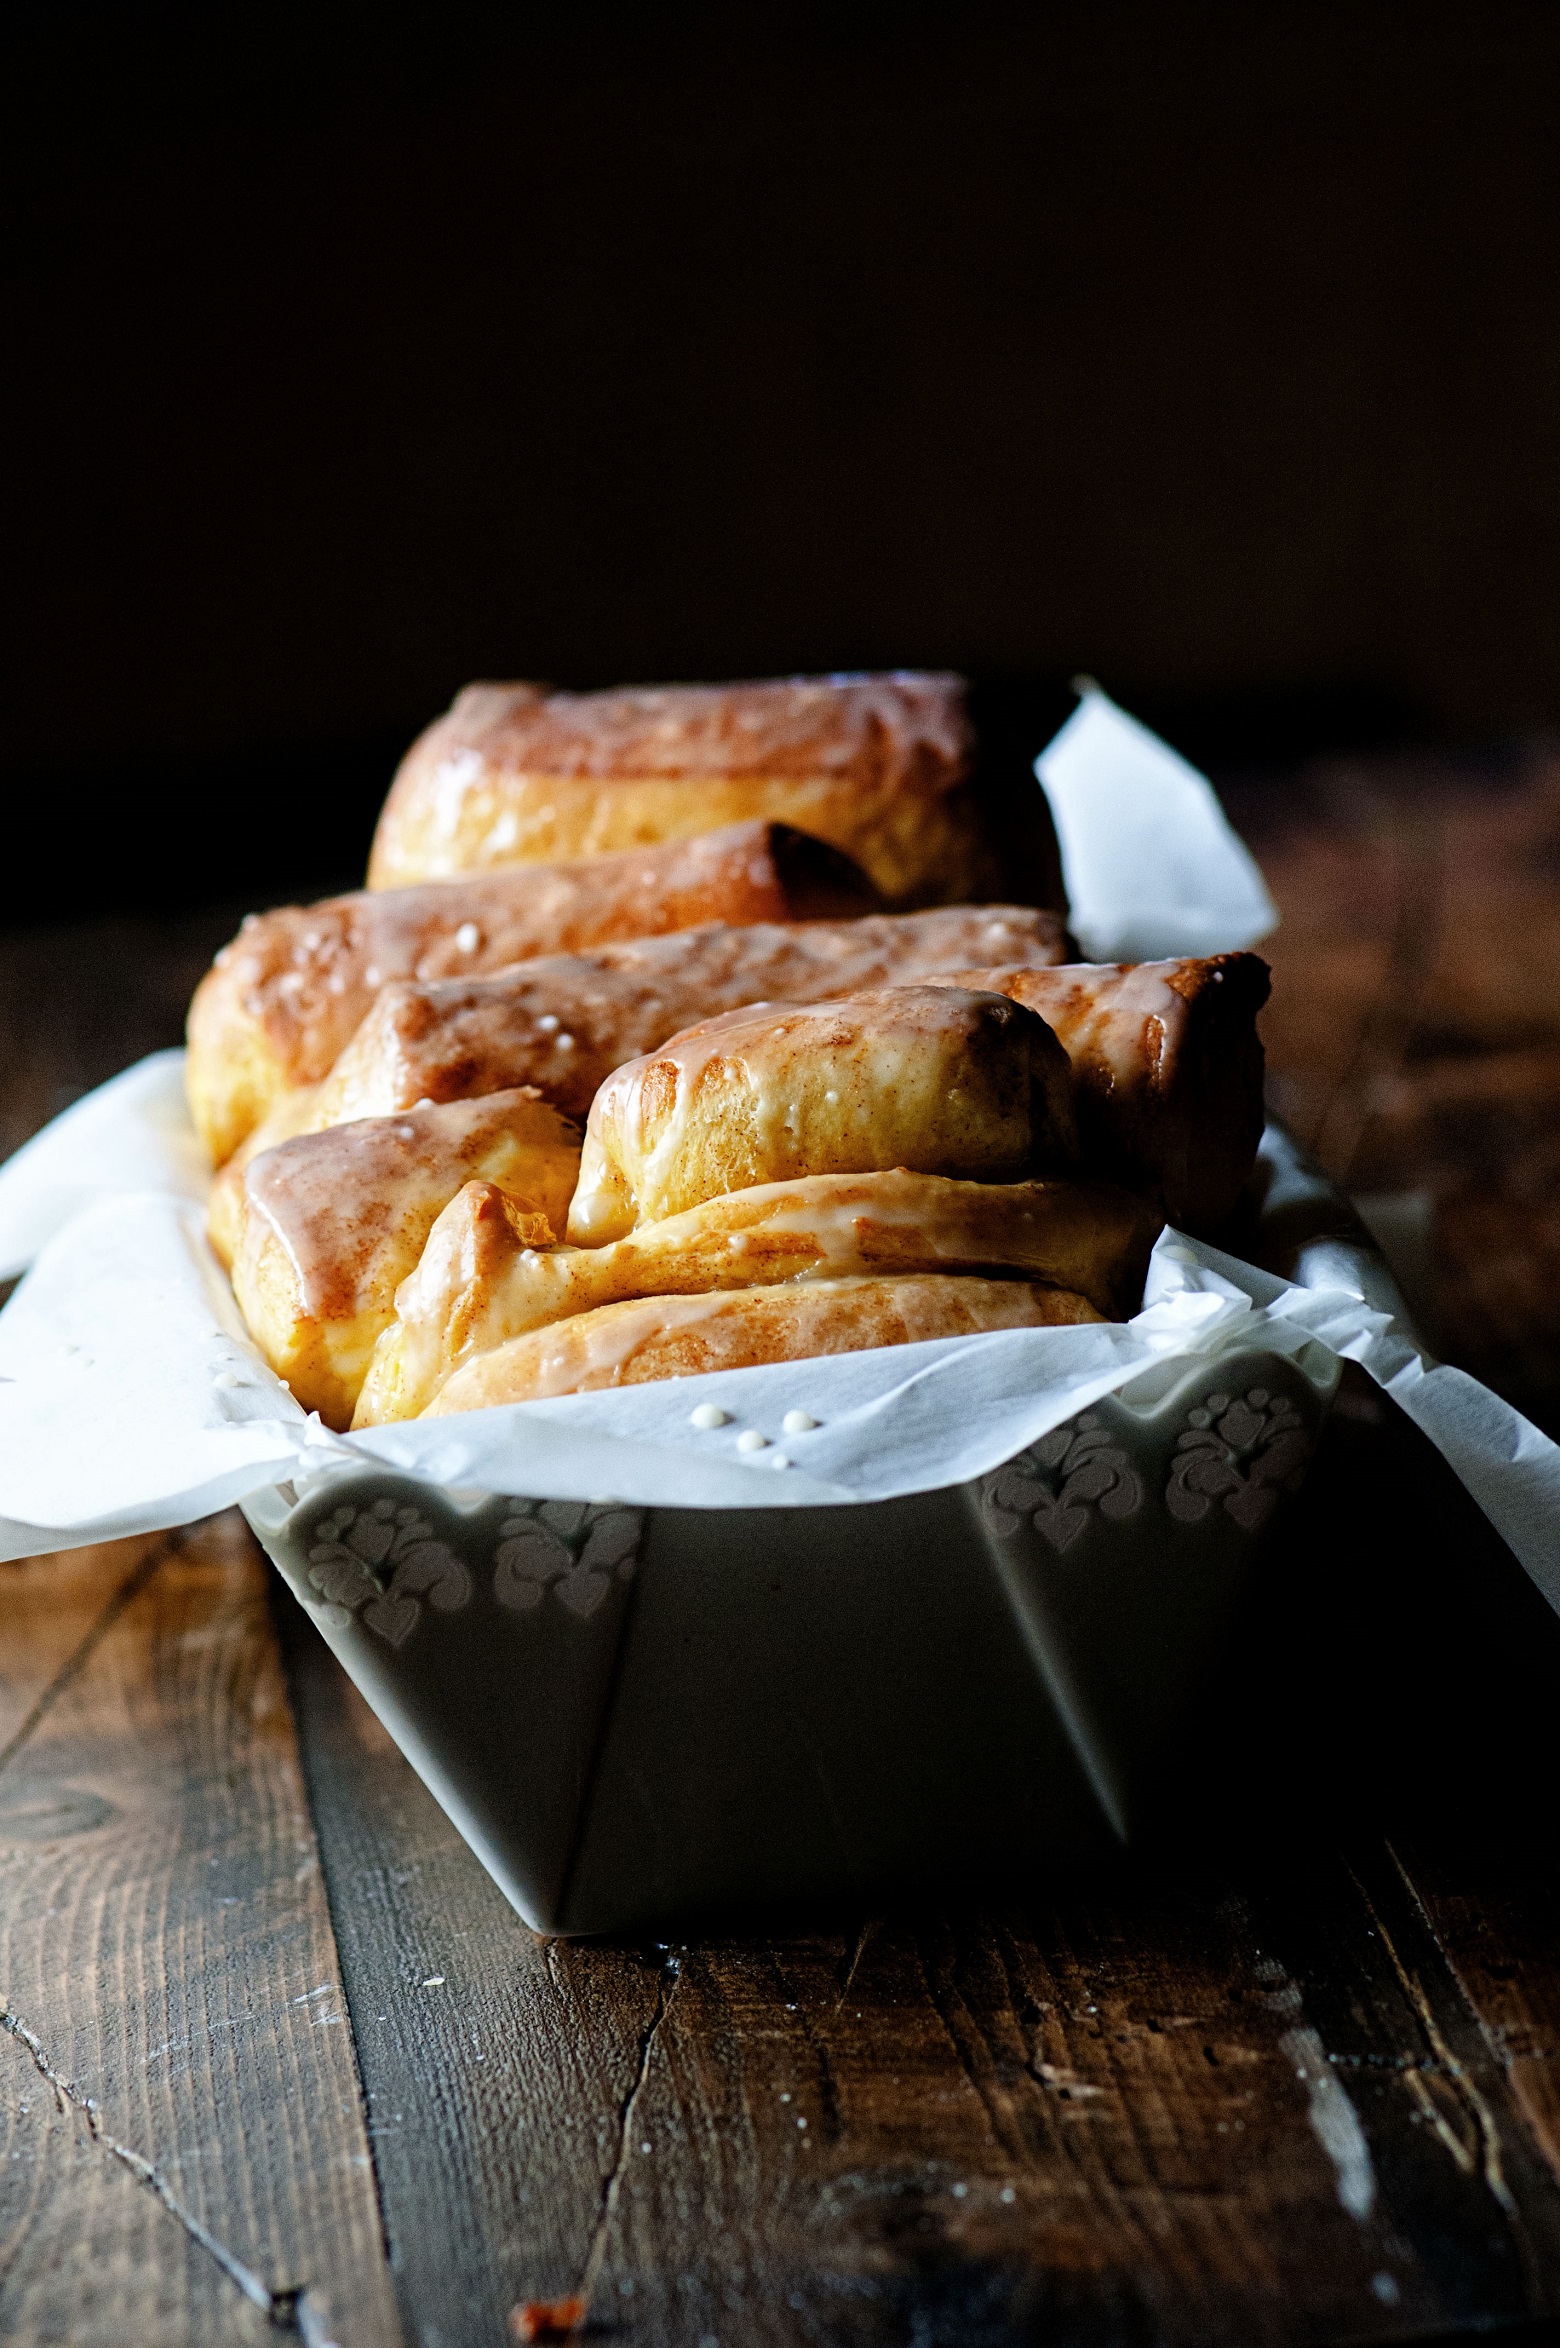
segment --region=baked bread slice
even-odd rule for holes
[[[534,1243],[549,1244],[561,1228],[577,1171],[579,1134],[531,1091],[513,1091],[382,1120],[365,1120],[283,1142],[255,1159],[247,1170],[233,1258],[232,1286],[250,1331],[270,1367],[289,1384],[297,1400],[338,1430],[348,1426],[373,1346],[394,1315],[395,1290],[416,1265],[435,1219],[469,1179],[483,1178],[509,1197]]]
[[[547,1397],[1010,1328],[1062,1326],[1096,1322],[1102,1317],[1082,1298],[1059,1289],[1016,1280],[911,1275],[853,1278],[686,1296],[661,1296],[606,1306],[509,1341],[472,1359],[445,1384],[425,1415],[444,1415]]]
[[[973,753],[962,679],[948,674],[900,672],[571,694],[524,683],[475,683],[412,745],[393,783],[375,835],[368,876],[370,888],[398,886],[480,869],[599,854],[687,836],[754,817],[780,820],[836,846],[860,864],[885,899],[896,904],[948,902],[994,892],[998,885],[967,781]]]
[[[1074,1167],[1078,1150],[1068,1058],[1044,1021],[1000,993],[912,985],[867,992],[808,1006],[769,1003],[701,1022],[613,1073],[598,1090],[589,1113],[579,1184],[569,1213],[569,1238],[593,1246],[728,1192],[808,1175],[860,1173],[894,1168],[998,1183]]]

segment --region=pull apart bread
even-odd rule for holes
[[[791,824],[853,857],[885,899],[896,904],[945,903],[993,893],[998,886],[968,783],[973,747],[961,679],[949,674],[894,673],[567,694],[524,683],[472,684],[412,747],[395,778],[376,832],[369,870],[370,888],[395,887],[471,871],[622,850],[760,817]]]
[[[924,1319],[943,1280],[960,1316],[983,1311],[977,1270],[1012,1271],[1046,1292],[1021,1306],[1001,1295],[986,1300],[997,1321],[957,1319],[956,1327],[1093,1319],[1134,1309],[1161,1219],[1150,1204],[1109,1184],[1024,1178],[1076,1167],[1077,1141],[1066,1058],[1041,1020],[996,994],[906,987],[801,1010],[782,1006],[706,1022],[611,1077],[593,1104],[570,1228],[607,1243],[542,1250],[493,1185],[471,1182],[442,1214],[374,1356],[354,1423],[416,1415],[480,1354],[488,1400],[568,1390],[526,1381],[561,1377],[573,1339],[530,1342],[540,1328],[567,1321],[588,1351],[591,1324],[616,1312],[613,1328],[634,1331],[632,1379],[676,1373],[648,1365],[683,1356],[639,1343],[660,1321],[622,1317],[629,1299],[764,1290],[764,1346],[833,1351],[908,1340],[863,1333],[891,1326],[894,1282],[915,1277]],[[853,1340],[844,1308],[822,1321],[804,1304],[788,1341],[778,1297],[824,1279],[861,1306]],[[744,1314],[714,1305],[673,1315],[679,1344],[736,1345]],[[615,1378],[592,1353],[589,1383]]]
[[[677,990],[660,958],[673,949],[712,969],[705,932],[595,954],[586,986],[569,956],[459,987],[455,1022],[381,1029],[382,1003],[346,1056],[377,1083],[390,1112],[311,1133],[217,1178],[212,1229],[266,1356],[331,1423],[376,1423],[476,1393],[467,1365],[507,1347],[516,1398],[575,1358],[566,1345],[520,1344],[543,1328],[646,1298],[881,1278],[958,1279],[966,1312],[977,1272],[1044,1285],[1033,1313],[1123,1316],[1134,1310],[1163,1207],[1183,1225],[1214,1225],[1249,1176],[1260,1128],[1260,1052],[1254,1018],[1268,987],[1265,967],[1251,955],[1130,967],[996,968],[978,989],[931,973],[916,986],[877,987],[848,1003],[748,1005],[674,1034],[659,1050],[623,1058],[637,1022],[665,1027]],[[567,1230],[556,1194],[543,1201],[551,1238],[534,1228],[535,1186],[466,1154],[471,1112],[536,1093],[494,1084],[508,1072],[554,1066],[538,1000],[565,1000],[583,1028],[587,1004],[603,1013],[587,1078],[594,1096],[577,1185],[570,1156]],[[332,1199],[343,1262],[355,1231],[395,1227],[403,1155],[368,1138],[415,1131],[422,1146],[414,1213],[396,1245],[374,1250],[362,1271],[311,1306],[285,1271],[300,1245],[266,1240],[320,1194]],[[625,1379],[664,1374],[654,1363],[691,1360],[707,1321],[678,1307],[677,1337],[629,1347]],[[857,942],[822,966],[859,963],[862,939],[939,925],[1015,918],[998,913],[919,915],[848,925]],[[729,1361],[744,1319],[710,1307],[711,1364]],[[493,1091],[430,1106],[427,1090],[461,1083]],[[572,1001],[537,978],[557,969],[573,976]],[[359,1048],[377,1027],[397,1048],[366,1058]],[[778,1307],[762,1321],[765,1345],[779,1344]],[[842,1346],[849,1315],[828,1323],[830,1350]],[[337,1107],[378,1103],[366,1082]],[[659,965],[647,1008],[643,953]],[[1057,1033],[1032,1006],[1042,993]],[[644,1315],[611,1324],[644,1333]]]
[[[1136,1311],[1161,1218],[1216,1232],[1248,1181],[1261,1128],[1263,963],[1245,954],[1131,967],[1073,965],[1061,916],[972,901],[994,887],[993,838],[977,801],[960,679],[905,673],[567,696],[532,685],[472,686],[408,753],[379,821],[366,891],[250,920],[198,992],[190,1017],[190,1103],[217,1166],[209,1225],[257,1344],[300,1400],[337,1428],[957,1334],[1123,1318]],[[1036,859],[1015,833],[1016,872]]]
[[[825,844],[778,823],[752,821],[655,846],[575,862],[477,874],[460,881],[347,895],[250,917],[198,989],[190,1010],[188,1080],[192,1114],[216,1164],[223,1163],[284,1095],[323,1080],[387,981],[460,979],[544,955],[574,952],[610,941],[679,932],[713,922],[744,924],[855,917],[871,910],[877,898],[857,866]]]

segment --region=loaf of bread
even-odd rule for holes
[[[560,1395],[1013,1328],[1063,1326],[1096,1322],[1102,1317],[1082,1297],[1028,1282],[939,1275],[896,1275],[647,1298],[586,1312],[478,1354],[446,1382],[424,1415],[435,1416]]]
[[[324,1079],[386,982],[467,977],[547,954],[571,953],[610,941],[681,931],[714,922],[741,924],[848,918],[870,911],[876,897],[857,867],[837,851],[781,824],[753,821],[652,847],[572,862],[474,874],[448,883],[351,894],[249,917],[197,990],[189,1014],[187,1082],[192,1114],[216,1164],[225,1161],[284,1093]]]
[[[536,1086],[566,1114],[583,1119],[600,1084],[613,1070],[701,1019],[763,1001],[808,1003],[886,985],[911,984],[976,960],[1013,966],[1057,961],[1066,949],[1061,918],[1029,908],[995,905],[792,925],[712,926],[525,962],[489,977],[387,984],[322,1088],[314,1113],[322,1124],[526,1084]]]
[[[1010,895],[1043,892],[1038,816],[995,806],[999,765],[988,757],[978,802],[960,679],[897,672],[575,695],[528,685],[475,685],[411,749],[385,802],[365,891],[251,918],[200,987],[190,1017],[190,1102],[217,1164],[208,1228],[260,1350],[304,1404],[337,1429],[950,1336],[1131,1318],[1165,1217],[1201,1235],[1223,1230],[1247,1186],[1262,1125],[1262,962],[1244,953],[1132,967],[1071,964],[1063,917],[1015,902],[990,903],[1005,820]]]
[[[375,834],[369,886],[384,889],[476,870],[621,851],[757,818],[780,820],[840,848],[862,867],[885,899],[895,904],[942,903],[994,893],[999,886],[968,784],[972,750],[961,679],[949,675],[895,672],[724,685],[690,685],[569,695],[522,683],[472,685],[411,748],[395,779]]]
[[[740,1189],[599,1247],[538,1247],[530,1219],[491,1182],[470,1181],[434,1223],[420,1261],[396,1296],[396,1318],[378,1340],[353,1421],[359,1426],[419,1415],[463,1363],[533,1329],[645,1295],[686,1295],[862,1275],[1005,1271],[1082,1297],[1097,1313],[1122,1318],[1136,1309],[1160,1217],[1145,1201],[1112,1185],[1064,1181],[989,1184],[897,1170],[853,1175],[821,1174]]]
[[[701,1022],[608,1076],[590,1106],[580,1177],[569,1216],[569,1238],[591,1247],[720,1195],[807,1174],[848,1174],[893,1169],[1000,1182],[1076,1165],[1078,1149],[1068,1057],[1043,1021],[1000,993],[909,986],[862,993],[805,1007],[769,1003]]]

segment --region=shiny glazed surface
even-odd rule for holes
[[[392,1317],[395,1289],[415,1265],[440,1210],[474,1176],[495,1183],[526,1211],[532,1238],[545,1243],[561,1225],[578,1166],[578,1140],[573,1128],[536,1095],[522,1091],[350,1125],[289,1140],[259,1156],[247,1170],[243,1216],[233,1266],[234,1290],[252,1333],[271,1367],[290,1384],[298,1400],[335,1426],[347,1426],[374,1342]]]
[[[1110,1185],[1078,1182],[977,1183],[897,1170],[853,1175],[815,1175],[736,1191],[598,1248],[538,1248],[526,1221],[491,1183],[469,1182],[437,1219],[416,1269],[396,1293],[396,1317],[377,1343],[353,1423],[363,1425],[417,1415],[462,1362],[531,1329],[636,1296],[697,1293],[872,1274],[1007,1270],[1078,1294],[1107,1317],[1119,1317],[1135,1306],[1160,1218],[1145,1202]]]
[[[662,1296],[604,1307],[521,1337],[477,1356],[447,1382],[426,1413],[435,1416],[548,1396],[1015,1327],[1071,1325],[1101,1318],[1084,1300],[1059,1289],[1017,1281],[914,1275],[821,1281],[801,1287],[753,1288],[695,1296]]]
[[[316,1116],[321,1124],[526,1084],[534,1085],[569,1116],[583,1119],[599,1086],[612,1071],[701,1019],[766,1000],[808,1003],[883,985],[915,983],[977,961],[1009,965],[1054,963],[1065,949],[1061,917],[1028,907],[956,906],[911,914],[803,924],[706,925],[668,937],[642,939],[532,960],[487,978],[387,984],[322,1089]]]
[[[198,1128],[220,1164],[282,1091],[322,1080],[387,981],[470,976],[541,955],[576,951],[608,941],[680,931],[710,922],[778,922],[868,911],[874,896],[862,876],[834,851],[781,825],[756,820],[647,848],[566,863],[474,874],[434,884],[351,894],[249,917],[198,988],[190,1009],[187,1083]]]

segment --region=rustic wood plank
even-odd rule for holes
[[[123,1607],[155,1569],[168,1545],[166,1535],[157,1535],[63,1552],[51,1559],[41,1578],[30,1570],[31,1560],[18,1565],[0,1564],[0,1590],[15,1594],[30,1616],[27,1637],[0,1642],[0,1773],[68,1679],[82,1668]],[[35,1587],[42,1578],[47,1581],[48,1605],[37,1604]]]
[[[0,1807],[0,2287],[0,2336],[88,2343],[257,2341],[280,2330],[367,2347],[397,2338],[354,2063],[286,1696],[264,1601],[263,1566],[240,1521],[228,1516],[173,1537],[0,1567],[6,1626]]]
[[[637,2079],[639,2041],[659,2009],[659,1964],[631,1950],[609,1952],[588,1989],[576,1998],[551,1948],[524,1928],[340,1671],[279,1582],[276,1602],[362,2075],[387,2234],[408,2335],[450,2347],[503,2340],[506,2312],[519,2298],[563,2295],[584,2272],[621,2139],[620,2112]]]

